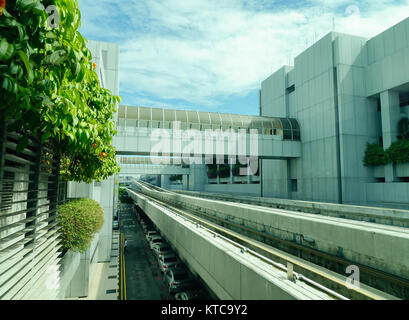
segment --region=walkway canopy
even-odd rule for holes
[[[300,141],[300,128],[298,123],[295,119],[287,118],[277,118],[220,113],[216,112],[208,112],[166,109],[162,108],[139,107],[127,106],[120,106],[118,113],[118,128],[119,132],[126,132],[128,128],[153,128],[172,129],[174,121],[179,121],[181,125],[180,129],[184,130],[191,129],[196,129],[202,131],[219,129],[223,130],[234,129],[234,130],[245,129],[247,133],[250,133],[250,129],[258,130],[258,134],[282,136],[284,140],[291,140]]]

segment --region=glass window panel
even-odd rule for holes
[[[199,122],[199,118],[197,112],[193,111],[187,111],[188,121],[190,123],[194,123],[198,124]]]
[[[273,128],[278,129],[276,130],[281,130],[283,129],[281,121],[278,119],[273,119]]]
[[[211,121],[211,124],[214,125],[219,125],[221,124],[221,120],[219,114],[215,113],[209,113]]]
[[[239,126],[241,127],[248,128],[252,127],[256,127],[254,126],[253,125],[253,119],[252,117],[242,116],[241,119],[243,124]]]
[[[263,119],[263,128],[266,129],[271,129],[273,128],[273,124],[271,120],[265,119]]]
[[[222,125],[225,126],[231,127],[232,126],[232,122],[231,115],[227,114],[220,114],[222,121]]]
[[[161,126],[161,121],[159,121],[153,120],[152,123],[152,128],[160,128]]]
[[[291,123],[293,131],[294,130],[300,130],[300,128],[297,120],[293,119],[289,119]]]
[[[127,107],[126,114],[126,118],[129,119],[138,119],[138,109],[140,108],[136,107]]]
[[[151,109],[149,108],[140,107],[139,112],[139,119],[142,120],[147,120],[147,121],[151,120]]]
[[[147,120],[139,120],[138,127],[143,128],[147,128],[149,125],[149,121]]]
[[[289,120],[286,118],[280,118],[282,125],[284,130],[291,130],[291,126]]]
[[[165,129],[171,129],[171,122],[169,121],[164,121],[163,124],[162,128]]]
[[[284,130],[283,133],[283,139],[286,140],[292,140],[292,131],[290,130]]]
[[[170,110],[166,109],[164,110],[165,114],[165,120],[168,121],[172,122],[175,121],[175,112],[174,110]]]
[[[210,124],[210,121],[209,114],[204,112],[199,112],[200,122],[202,124]]]
[[[186,111],[182,110],[177,110],[176,113],[176,117],[177,121],[178,121],[182,122],[187,123],[187,116]]]
[[[243,124],[241,117],[238,115],[231,115],[232,125],[235,127],[241,127]]]
[[[152,120],[161,121],[163,121],[163,110],[161,107],[160,109],[152,108]]]

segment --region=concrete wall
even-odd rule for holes
[[[407,116],[407,107],[398,107],[400,93],[409,91],[409,18],[370,40],[359,37],[331,32],[295,58],[294,67],[283,67],[261,83],[261,116],[285,116],[298,119],[301,127],[301,158],[287,160],[263,160],[263,195],[267,196],[317,201],[399,207],[406,209],[409,197],[406,193],[407,185],[399,181],[399,177],[407,177],[405,169],[391,165],[376,169],[364,166],[362,162],[367,143],[377,143],[382,135],[385,149],[396,139],[397,124],[401,117]],[[292,192],[289,179],[297,180],[298,192]],[[375,178],[386,178],[386,183],[378,185]]]
[[[78,254],[73,253],[68,255],[65,262],[66,270],[66,280],[72,279],[68,285],[63,282],[63,287],[65,287],[65,298],[82,297],[88,296],[88,294],[90,283],[95,266],[98,261],[97,260],[99,248],[99,236],[100,235],[96,234],[89,248],[84,253]]]

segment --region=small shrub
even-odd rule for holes
[[[208,164],[207,167],[207,175],[209,179],[212,179],[217,178],[217,165],[213,164]]]
[[[60,236],[64,250],[70,250],[78,252],[85,252],[89,247],[96,232],[97,232],[102,228],[104,221],[104,211],[102,206],[97,202],[91,199],[75,199],[77,200],[72,200],[60,206],[58,210],[59,214],[58,219],[60,223],[61,229],[59,230]]]
[[[385,153],[386,159],[389,163],[404,163],[409,162],[409,140],[403,139],[405,140],[399,140],[391,144],[391,146],[387,149]]]
[[[398,124],[398,130],[399,134],[398,138],[402,140],[409,140],[409,120],[408,118],[404,118],[400,120]]]
[[[230,177],[230,166],[225,164],[221,165],[220,164],[219,168],[218,172],[217,172],[220,178],[226,178]]]
[[[380,144],[368,144],[365,152],[365,156],[363,161],[365,166],[374,166],[383,165],[387,163],[387,160],[385,156],[385,152]]]
[[[183,176],[181,175],[173,175],[168,179],[172,182],[176,181],[180,181],[183,180]]]
[[[243,164],[238,163],[234,165],[233,164],[232,172],[233,176],[237,177],[238,176],[243,176],[241,175],[240,174],[240,169],[243,168],[247,168],[247,165],[243,165]]]

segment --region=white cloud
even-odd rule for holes
[[[379,33],[408,16],[409,0],[397,5],[392,0],[368,1],[326,0],[311,0],[308,6],[296,8],[285,8],[277,2],[277,11],[272,4],[276,2],[255,0],[249,1],[227,0],[221,1],[197,0],[127,1],[115,2],[121,8],[121,12],[131,29],[121,30],[129,39],[121,43],[121,91],[128,92],[134,91],[162,99],[176,99],[183,100],[190,104],[198,104],[215,107],[222,96],[245,94],[260,87],[260,83],[273,71],[286,64],[309,45],[331,31],[335,16],[336,31],[370,37]],[[103,7],[107,0],[98,0],[98,8]],[[260,10],[266,3],[270,4],[268,10]],[[93,25],[89,26],[91,31],[102,27]],[[347,9],[359,8],[359,12]],[[108,35],[113,32],[107,29]]]

